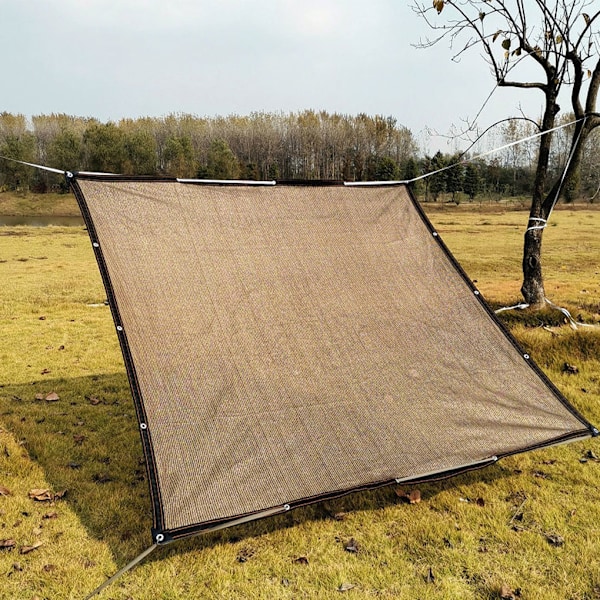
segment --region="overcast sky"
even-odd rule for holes
[[[423,131],[428,127],[443,133],[466,118],[473,118],[494,85],[483,59],[475,52],[458,63],[452,62],[447,46],[441,45],[423,51],[412,46],[429,33],[425,24],[411,10],[406,0],[0,0],[2,71],[3,81],[0,110],[28,115],[56,113],[96,117],[104,121],[125,117],[156,116],[182,112],[203,116],[246,114],[256,111],[285,112],[313,109],[350,114],[361,113],[391,115],[412,130],[419,142],[427,144]],[[517,114],[520,101],[538,116],[541,94],[533,90],[516,93],[498,89],[481,118],[482,127],[500,118]],[[439,141],[432,140],[428,146],[439,147]]]

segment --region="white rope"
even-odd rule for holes
[[[555,304],[547,298],[545,296],[544,300],[550,307],[561,312],[568,319],[569,325],[573,330],[577,330],[581,327],[593,328],[597,328],[598,325],[579,322],[574,320],[570,312],[566,309]],[[494,311],[496,315],[510,310],[523,310],[530,307],[530,304],[526,303],[520,303],[515,305],[501,308]]]
[[[494,311],[497,314],[507,311],[512,310],[522,310],[528,308],[530,305],[527,303],[520,303],[512,306],[504,307],[503,307]]]
[[[47,171],[63,175],[66,175],[68,172],[64,170],[49,167],[28,162],[15,159],[10,157],[0,156],[0,160],[1,159],[33,167],[38,169]]]
[[[580,327],[597,328],[597,325],[584,323],[575,321],[572,316],[570,312],[566,309],[557,305],[552,302],[547,298],[545,298],[545,302],[554,309],[558,310],[566,316],[569,322],[569,326],[576,331]]]
[[[549,129],[501,146],[477,155],[470,158],[464,159],[436,170],[411,179],[398,181],[394,183],[402,183],[406,184],[415,182],[450,169],[462,164],[467,164],[476,160],[519,144],[525,142],[535,139],[555,131],[557,131],[575,124],[588,118],[585,116],[565,124]],[[566,172],[566,168],[561,181],[561,187]],[[572,152],[569,158],[569,163],[572,158],[574,152]]]

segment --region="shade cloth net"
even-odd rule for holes
[[[167,541],[222,523],[399,480],[414,480],[466,470],[508,454],[589,435],[595,430],[574,410],[502,328],[440,240],[405,186],[188,184],[175,181],[77,176],[72,183],[84,214],[108,292],[141,425],[154,507],[154,534]]]

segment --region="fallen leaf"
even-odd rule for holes
[[[562,372],[569,374],[577,374],[579,371],[578,367],[565,362],[562,368]]]
[[[0,549],[11,550],[15,548],[16,546],[16,541],[12,539],[2,539],[4,540],[0,540]]]
[[[347,515],[347,513],[345,512],[338,512],[333,515],[333,518],[337,521],[342,521],[346,519]]]
[[[59,395],[55,392],[51,392],[44,397],[45,401],[50,402],[55,402],[59,400],[60,399]]]
[[[85,441],[86,437],[85,435],[79,434],[77,435],[73,435],[73,439],[75,443],[75,444],[80,445]]]
[[[56,566],[52,564],[51,564],[44,565],[43,570],[43,571],[48,573],[56,570]]]
[[[28,546],[22,546],[19,551],[21,555],[27,554],[35,550],[44,544],[40,541]]]
[[[400,488],[395,490],[396,495],[403,500],[404,500],[411,504],[418,504],[421,500],[421,494],[418,489],[412,490],[408,492],[405,491]]]
[[[477,506],[482,507],[486,506],[485,505],[485,501],[484,499],[480,497],[481,498],[477,498],[476,502]]]
[[[12,495],[11,491],[7,488],[3,486],[0,485],[0,496],[8,496]]]
[[[41,371],[41,373],[39,374],[43,375],[51,373],[51,371],[49,369],[45,368]]]
[[[516,598],[515,594],[510,586],[503,584],[500,591],[500,596],[501,600],[516,600]]]
[[[90,397],[89,399],[89,403],[94,406],[95,406],[101,403],[101,400],[95,397]]]
[[[355,588],[357,586],[356,585],[349,583],[345,582],[340,585],[340,587],[336,590],[340,592],[345,592]]]
[[[416,504],[421,502],[421,495],[420,490],[416,489],[417,490],[412,490],[408,495],[408,499],[410,504]]]
[[[42,519],[57,519],[58,517],[58,513],[56,512],[51,512],[44,514],[42,517]]]
[[[35,400],[42,401],[45,399],[45,395],[41,393],[37,393],[35,396]]]
[[[427,575],[425,578],[426,583],[435,583],[435,577],[433,573],[432,568],[430,567]]]
[[[240,550],[236,558],[237,562],[243,563],[247,562],[249,558],[251,558],[254,554],[254,550],[249,547],[245,547]]]
[[[358,553],[360,548],[355,539],[351,538],[344,546],[344,547],[347,552],[354,553]]]
[[[43,530],[41,527],[39,528],[37,528],[33,529],[32,534],[37,537],[38,536],[42,534]]]
[[[52,502],[59,499],[63,498],[66,494],[67,490],[60,491],[55,493],[48,489],[33,489],[29,492],[28,496],[35,501],[42,502]]]
[[[563,537],[558,534],[552,533],[546,533],[545,536],[548,542],[552,545],[556,547],[559,547],[563,545],[565,541]]]
[[[295,564],[309,565],[309,561],[307,557],[305,556],[300,556],[292,560],[292,562]]]
[[[33,499],[33,500],[41,502],[46,501],[52,501],[54,497],[53,493],[48,489],[33,489],[28,493],[29,498]]]

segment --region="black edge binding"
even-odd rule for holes
[[[107,296],[108,301],[120,344],[136,412],[145,460],[153,513],[153,539],[155,539],[154,530],[161,531],[164,527],[164,516],[157,478],[157,470],[149,428],[143,426],[147,420],[137,376],[128,343],[126,333],[122,327],[120,314],[102,251],[102,246],[99,240],[83,193],[77,181],[77,174],[67,173],[67,182],[76,198],[90,238]]]

